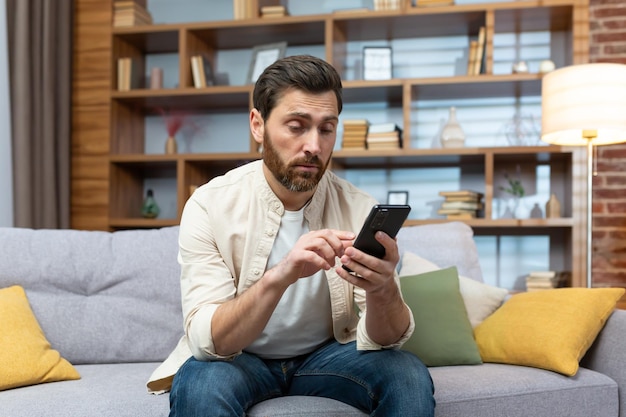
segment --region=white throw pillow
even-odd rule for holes
[[[502,288],[491,286],[463,276],[459,276],[459,287],[468,315],[472,327],[475,327],[496,310],[502,303],[508,294],[507,290]],[[401,268],[399,273],[399,277],[415,275],[442,269],[439,266],[421,257],[410,252],[405,252],[402,258]]]

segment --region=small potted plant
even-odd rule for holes
[[[519,218],[518,211],[519,205],[521,200],[525,195],[525,189],[521,182],[521,170],[519,164],[517,167],[517,178],[513,178],[509,175],[507,171],[505,170],[503,175],[507,182],[507,186],[500,186],[499,190],[504,192],[510,195],[513,202],[513,206],[512,210],[508,207],[503,217],[515,217]]]

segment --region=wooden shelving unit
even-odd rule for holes
[[[163,107],[203,114],[227,110],[247,113],[251,105],[252,85],[193,87],[190,57],[200,53],[216,60],[218,50],[250,48],[259,44],[286,41],[292,46],[324,48],[326,58],[344,77],[350,42],[460,35],[474,38],[482,25],[486,27],[485,70],[481,75],[442,77],[411,77],[380,81],[368,81],[344,78],[344,103],[386,102],[402,111],[405,142],[403,149],[376,152],[368,151],[340,150],[334,153],[332,169],[341,170],[376,168],[465,167],[481,174],[484,181],[484,217],[466,221],[478,234],[549,235],[556,266],[573,270],[573,285],[583,285],[584,257],[585,165],[579,150],[551,146],[444,149],[413,149],[410,142],[413,115],[412,102],[417,100],[539,96],[541,91],[541,74],[493,75],[494,34],[506,31],[542,31],[567,33],[569,49],[560,52],[564,65],[583,63],[588,60],[588,44],[584,41],[588,2],[580,0],[531,0],[515,2],[470,4],[435,7],[417,7],[408,3],[399,11],[321,14],[267,19],[252,19],[110,28],[109,85],[106,101],[111,112],[107,141],[109,146],[105,155],[108,198],[104,228],[117,229],[162,227],[177,224],[190,188],[245,162],[259,158],[254,141],[250,139],[248,151],[232,153],[182,153],[174,155],[144,154],[145,118]],[[565,217],[556,219],[496,219],[494,215],[494,176],[504,167],[519,163],[529,165],[548,164],[551,168],[551,186],[563,203]],[[145,73],[145,56],[162,53],[177,54],[179,71],[177,88],[153,90],[143,88],[116,92],[116,62],[119,57],[133,57],[141,71]],[[143,193],[143,181],[147,174],[175,179],[177,198],[177,218],[144,220],[139,214]],[[89,229],[89,221],[78,208],[74,213],[76,224]],[[446,221],[439,219],[410,220],[407,224],[422,224]],[[102,223],[94,224],[94,228],[102,228]]]

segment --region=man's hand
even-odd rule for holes
[[[351,246],[345,249],[344,254],[341,258],[341,263],[354,272],[354,274],[349,273],[340,267],[336,269],[340,276],[353,284],[362,288],[369,294],[383,291],[391,285],[395,287],[394,272],[399,259],[399,254],[396,241],[383,232],[379,231],[375,236],[377,240],[385,249],[385,254],[384,258],[380,259],[365,253]]]
[[[363,288],[366,292],[366,324],[367,332],[371,339],[384,346],[393,344],[399,340],[410,324],[410,312],[402,300],[400,290],[395,281],[395,269],[399,259],[399,253],[396,241],[383,232],[378,231],[375,236],[376,240],[385,248],[385,257],[380,259],[367,254],[353,247],[346,248],[341,259],[342,263],[355,273],[349,273],[340,266],[336,268],[337,273],[345,280],[359,287]]]
[[[351,246],[355,237],[354,233],[350,232],[328,229],[324,229],[310,232],[300,237],[293,248],[284,259],[279,262],[273,269],[276,273],[276,278],[283,279],[289,285],[295,282],[300,278],[310,276],[321,270],[328,270],[334,266],[336,257],[342,257],[346,248]]]

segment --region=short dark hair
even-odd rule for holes
[[[266,121],[278,100],[287,89],[294,88],[310,93],[323,93],[332,90],[336,95],[339,114],[342,110],[342,85],[340,76],[334,67],[322,59],[309,55],[296,55],[280,59],[265,69],[256,82],[253,95],[253,105],[260,113],[263,119]]]

